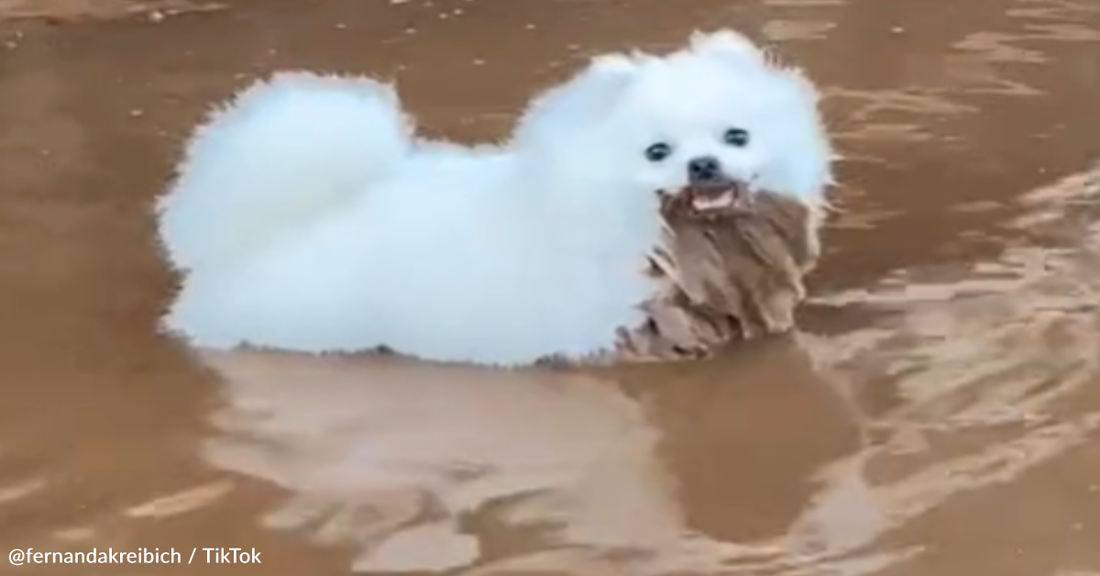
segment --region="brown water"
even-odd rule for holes
[[[697,575],[1079,576],[1100,574],[1100,213],[1100,172],[1088,172],[1100,156],[1100,5],[1094,0],[568,0],[259,0],[223,5],[113,1],[0,0],[0,537],[0,546],[49,552],[173,548],[193,565],[0,565],[0,571],[30,574],[260,574],[304,576],[401,571],[462,574]],[[409,365],[241,355],[195,356],[153,334],[153,322],[172,285],[151,249],[148,203],[168,177],[183,137],[207,105],[267,69],[302,66],[392,75],[431,130],[462,139],[498,135],[526,96],[587,54],[634,45],[657,48],[675,45],[693,28],[730,25],[773,40],[781,52],[805,65],[827,91],[827,112],[845,157],[824,259],[798,337],[760,343],[711,364],[575,375],[464,372]],[[203,547],[239,547],[260,552],[261,565],[208,564]]]

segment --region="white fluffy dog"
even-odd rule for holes
[[[195,133],[174,185],[158,202],[159,233],[171,264],[183,275],[183,285],[164,320],[165,327],[201,347],[228,348],[243,345],[309,352],[349,352],[383,348],[429,360],[517,366],[548,356],[578,357],[614,348],[617,330],[644,321],[638,306],[656,288],[642,271],[648,254],[659,241],[662,222],[657,191],[675,194],[688,186],[732,181],[817,203],[831,179],[831,151],[818,110],[816,89],[797,70],[781,67],[742,35],[726,31],[694,35],[685,49],[661,56],[641,54],[599,56],[570,80],[533,100],[505,144],[475,147],[418,140],[391,87],[370,79],[285,72],[246,90]]]

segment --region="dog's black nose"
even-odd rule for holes
[[[689,182],[694,183],[707,183],[719,179],[722,175],[722,168],[718,159],[713,156],[704,156],[691,159],[688,164]]]

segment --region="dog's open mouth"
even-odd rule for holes
[[[673,193],[659,190],[657,194],[660,200],[662,213],[667,217],[685,217],[706,220],[748,214],[753,211],[753,193],[747,183],[730,179],[703,184],[695,183]]]
[[[751,195],[747,185],[743,182],[732,180],[723,180],[723,181],[705,185],[693,185],[684,190],[689,205],[693,211],[700,214],[729,212],[747,209],[751,199]]]

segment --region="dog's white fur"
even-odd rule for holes
[[[522,365],[549,355],[580,356],[613,347],[617,329],[644,321],[637,305],[655,289],[641,271],[647,254],[657,243],[661,224],[655,191],[679,191],[687,185],[687,160],[704,154],[718,157],[729,174],[817,203],[830,180],[831,151],[817,108],[817,92],[799,71],[779,66],[742,35],[726,31],[694,35],[686,48],[663,56],[640,54],[599,56],[570,80],[533,100],[505,144],[473,148],[418,139],[391,86],[366,78],[284,73],[246,89],[195,133],[175,183],[158,202],[159,232],[169,261],[183,276],[183,285],[164,320],[165,327],[201,347],[230,348],[241,344],[310,352],[350,352],[382,347],[426,359],[499,365]],[[753,140],[742,149],[723,142],[723,133],[732,126],[750,130]],[[660,163],[647,160],[643,151],[657,141],[669,143],[674,153]]]

